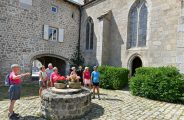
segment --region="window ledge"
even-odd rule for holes
[[[95,50],[91,49],[93,50],[86,50],[85,48],[85,52],[87,53],[91,53]]]
[[[132,51],[143,50],[148,50],[148,47],[136,47],[134,48],[130,48],[126,50]]]

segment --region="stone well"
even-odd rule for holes
[[[53,87],[45,90],[42,92],[41,103],[41,113],[45,118],[53,120],[63,120],[70,119],[68,120],[79,118],[81,117],[90,111],[91,105],[91,92],[85,89],[57,89]]]

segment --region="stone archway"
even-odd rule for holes
[[[136,69],[140,67],[142,67],[142,59],[141,61],[140,57],[136,56],[137,57],[134,57],[131,63],[131,76],[134,76],[136,72]]]
[[[67,60],[68,61],[67,59],[60,56],[49,54],[40,54],[42,55],[37,55],[32,58],[31,60],[31,64],[33,64],[33,61],[37,60],[41,62],[41,64],[45,66],[47,68],[49,63],[52,63],[53,65],[53,67],[57,67],[58,69],[58,73],[59,71],[60,75],[66,75],[68,67],[69,62],[68,64]]]

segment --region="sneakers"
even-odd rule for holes
[[[9,112],[8,117],[9,115],[9,120],[18,120],[20,117],[18,113],[14,113],[14,111],[11,115]]]
[[[20,117],[19,113],[15,113],[13,110],[13,114],[18,117]]]
[[[95,99],[95,96],[93,96],[92,99]]]
[[[101,100],[100,96],[98,94],[98,100]]]
[[[101,100],[100,96],[98,94],[98,100]],[[91,98],[94,99],[95,99],[95,95]]]

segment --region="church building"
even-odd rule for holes
[[[77,46],[80,45],[80,49],[85,60],[85,65],[108,65],[128,68],[133,76],[136,68],[144,66],[166,66],[170,65],[178,67],[183,74],[184,72],[184,0],[84,0],[80,0],[79,3],[73,0],[0,0],[0,73],[3,77],[10,69],[10,65],[14,63],[19,63],[23,72],[31,71],[33,64],[35,60],[40,61],[44,66],[51,62],[53,65],[58,67],[61,74],[66,74],[70,66],[69,60],[75,51]]]

